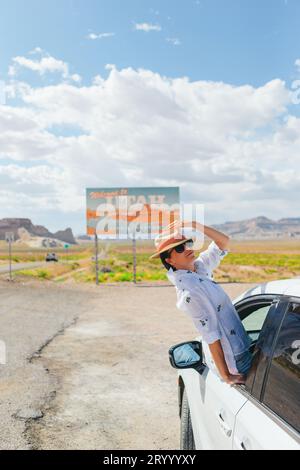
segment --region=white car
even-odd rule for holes
[[[172,366],[178,369],[179,377],[178,381],[179,415],[181,419],[181,449],[226,450],[300,450],[300,279],[267,282],[254,287],[232,301],[245,327],[252,339],[253,363],[245,385],[228,386],[209,366],[210,362],[204,358],[208,346],[201,342],[201,338],[174,346],[169,351],[169,357]]]

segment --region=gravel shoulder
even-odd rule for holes
[[[147,286],[126,284],[93,286],[80,284],[58,285],[46,282],[14,283],[0,282],[0,340],[5,341],[7,350],[7,364],[0,367],[0,449],[177,449],[179,442],[179,426],[177,400],[177,372],[169,366],[168,350],[171,345],[194,338],[197,334],[191,321],[184,313],[177,310],[175,305],[176,295],[173,287],[166,284]],[[225,284],[224,288],[232,298],[252,286],[252,284]]]

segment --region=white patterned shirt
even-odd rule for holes
[[[199,257],[195,261],[195,272],[181,269],[174,271],[171,267],[167,274],[168,278],[176,286],[177,300],[177,307],[186,312],[190,316],[201,336],[207,364],[212,369],[216,370],[208,345],[220,340],[223,349],[226,362],[230,373],[237,374],[235,357],[249,349],[250,341],[236,310],[230,298],[219,284],[213,280],[213,270],[218,267],[221,261],[229,250],[221,250],[213,240],[206,250],[200,253]]]

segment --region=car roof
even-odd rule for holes
[[[300,297],[300,278],[295,278],[291,279],[286,279],[274,281],[271,281],[259,284],[250,289],[249,289],[234,299],[232,303],[236,303],[243,299],[256,295],[268,294],[283,295],[288,295],[298,297]]]

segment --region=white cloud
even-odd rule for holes
[[[94,40],[100,39],[107,38],[115,36],[115,33],[111,32],[107,32],[105,33],[100,33],[98,34],[94,33],[90,33],[87,37],[87,39]]]
[[[104,80],[102,76],[101,75],[97,75],[93,78],[92,83],[92,84],[97,86],[102,85],[104,84]]]
[[[15,65],[15,71],[17,70],[17,66],[23,67],[39,73],[41,76],[48,72],[60,72],[64,77],[68,75],[68,68],[67,64],[60,60],[58,60],[52,57],[44,57],[40,60],[32,60],[25,57],[18,56],[13,58],[13,62]],[[14,75],[17,73],[15,72]]]
[[[145,23],[135,23],[134,28],[135,26],[135,30],[139,31],[150,32],[154,31],[158,32],[162,30],[162,27],[158,24],[154,24],[143,22]]]
[[[16,200],[20,213],[30,215],[31,208],[44,214],[46,209],[63,213],[84,214],[84,187],[180,185],[184,201],[204,203],[206,210],[206,218],[215,222],[263,214],[275,218],[299,214],[298,198],[300,178],[295,169],[300,166],[300,119],[287,113],[291,96],[283,81],[275,79],[257,88],[249,85],[235,86],[221,82],[191,81],[186,78],[170,79],[148,70],[118,69],[111,64],[106,80],[97,74],[90,86],[79,86],[69,83],[33,88],[28,84],[14,80],[7,84],[8,96],[16,96],[24,102],[20,107],[0,106],[0,163],[2,184],[0,217],[8,216],[7,208]],[[49,129],[59,126],[80,129],[84,135],[53,135]]]
[[[79,83],[81,82],[82,78],[79,74],[74,74],[70,75],[70,77],[74,82]]]
[[[181,41],[177,38],[172,37],[168,37],[167,39],[166,37],[166,41],[170,43],[175,46],[177,46],[181,45]]]
[[[28,53],[31,55],[42,54],[44,53],[42,52],[44,52],[42,48],[38,47],[36,47]]]
[[[81,79],[80,75],[76,74],[70,75],[68,63],[57,59],[47,54],[42,56],[39,60],[34,60],[21,56],[17,56],[12,59],[13,64],[9,66],[8,76],[13,77],[18,75],[19,71],[23,68],[28,69],[39,74],[41,77],[49,73],[57,73],[61,74],[64,79],[69,79],[78,83]],[[39,48],[37,48],[29,53],[43,53],[43,51]]]
[[[149,9],[151,10],[149,10],[151,14],[158,16],[160,15],[160,14],[159,10],[156,10],[152,8]]]
[[[106,64],[105,67],[106,70],[114,70],[116,69],[116,65],[114,64]]]

